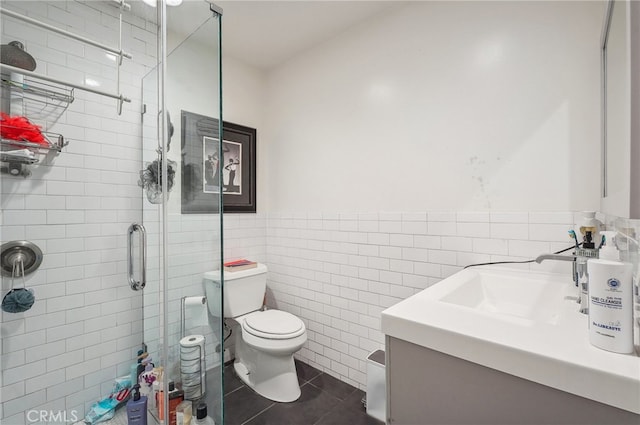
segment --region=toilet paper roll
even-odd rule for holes
[[[204,326],[208,325],[207,305],[206,297],[202,296],[194,296],[192,297],[186,297],[184,301],[185,315],[185,327],[198,326]]]
[[[180,339],[180,369],[182,385],[184,393],[184,398],[188,400],[194,400],[204,396],[206,389],[205,343],[205,337],[201,335],[190,335]]]
[[[180,340],[180,346],[186,348],[190,348],[199,346],[203,348],[204,350],[205,338],[203,335],[188,335],[181,339]]]

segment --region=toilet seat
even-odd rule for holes
[[[272,309],[270,310],[253,312],[245,316],[242,322],[242,329],[253,336],[260,338],[276,340],[293,339],[305,333],[306,329],[303,322],[296,316],[287,312]]]

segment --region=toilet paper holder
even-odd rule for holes
[[[180,337],[181,339],[185,337],[186,319],[186,300],[189,298],[199,298],[202,304],[206,304],[207,300],[206,301],[206,296],[201,296],[191,297],[183,296],[181,299],[181,308],[180,325],[181,323]]]

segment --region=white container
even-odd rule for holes
[[[589,336],[591,344],[602,349],[619,353],[630,353],[634,352],[633,339],[633,299],[632,276],[632,264],[619,261],[619,254],[614,243],[614,236],[616,232],[603,232],[605,236],[605,246],[601,247],[598,259],[589,259],[587,263],[589,280]]]
[[[580,240],[577,242],[583,242],[587,231],[591,231],[592,241],[594,244],[594,248],[599,248],[601,244],[601,234],[602,222],[595,217],[596,213],[593,211],[582,211],[582,219],[578,228],[577,233]]]
[[[192,421],[194,425],[215,425],[214,421],[209,415],[208,417],[207,407],[206,403],[201,403],[196,407],[196,412],[195,419]]]
[[[367,375],[366,408],[367,414],[383,422],[386,422],[386,392],[385,351],[378,350],[371,353],[367,358]]]

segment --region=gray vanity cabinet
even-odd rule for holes
[[[553,424],[608,425],[629,424],[640,425],[640,415],[517,377],[436,351],[402,340],[386,336],[387,408],[387,423],[393,425],[451,424],[488,425],[514,425],[525,424],[534,425]]]

